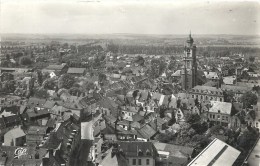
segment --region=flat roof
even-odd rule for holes
[[[218,139],[214,139],[205,149],[188,164],[188,166],[217,166],[232,165],[236,160],[240,153],[241,152],[231,146],[223,142]]]

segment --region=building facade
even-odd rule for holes
[[[226,126],[230,123],[231,119],[231,110],[232,104],[227,102],[211,101],[211,104],[208,113],[208,120],[216,124],[217,124],[221,125]]]
[[[118,150],[123,152],[128,162],[128,165],[131,166],[155,166],[157,157],[159,156],[156,149],[152,143],[150,142],[119,142],[119,146],[117,147],[120,149]]]
[[[195,86],[194,88],[189,91],[189,97],[195,99],[197,98],[199,102],[200,101],[218,101],[222,102],[224,101],[224,97],[223,92],[221,89],[215,87],[201,86]]]

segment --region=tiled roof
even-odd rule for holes
[[[196,86],[192,89],[196,90],[209,91],[218,92],[222,92],[222,90],[218,88],[214,87],[204,86]]]
[[[231,91],[243,93],[251,90],[253,88],[249,87],[240,86],[232,85],[223,85],[222,84],[221,89],[226,90],[231,90]]]
[[[116,155],[112,155],[112,148],[111,148],[106,152],[107,154],[103,160],[99,163],[99,165],[106,166],[126,166],[128,165],[128,161],[126,160],[125,156],[121,155],[123,154],[117,153]]]
[[[1,126],[6,127],[4,126],[12,127],[8,125],[12,125],[10,124],[15,125],[16,125],[21,123],[21,119],[19,115],[12,115],[14,116],[3,117],[5,118],[0,118],[1,119],[3,120],[0,120],[1,124]]]
[[[39,107],[44,107],[42,106],[46,103],[46,99],[41,99],[33,97],[29,98],[29,99],[27,103],[27,105],[31,106],[32,107],[38,106]]]
[[[49,66],[45,68],[48,70],[62,70],[64,67],[64,65],[49,65]]]
[[[7,112],[11,114],[17,114],[20,110],[20,106],[14,105],[6,107],[0,107],[1,114],[4,115],[3,112],[3,111]]]
[[[6,161],[5,165],[7,166],[11,166],[12,164],[15,166],[19,166],[23,164],[30,166],[34,166],[41,163],[41,159],[44,157],[47,152],[47,149],[43,148],[37,149],[34,147],[24,147],[6,146],[1,146],[0,152],[2,155],[4,151],[6,154]],[[23,154],[18,158],[14,159],[15,150],[17,149],[20,148],[20,149],[25,152],[20,154]],[[35,159],[35,154],[38,153],[39,155],[39,159]]]
[[[29,110],[26,112],[29,118],[37,117],[43,115],[47,115],[51,113],[46,109],[42,109],[40,110]]]
[[[137,131],[139,136],[142,138],[149,139],[156,134],[156,132],[152,127],[147,124],[148,125],[145,125],[140,129]]]
[[[156,131],[157,129],[156,128],[156,124],[158,128],[158,129],[162,127],[163,124],[167,123],[167,120],[165,120],[159,117],[158,116],[156,120],[149,121],[151,122],[149,123],[152,128]]]
[[[51,132],[49,137],[48,138],[44,143],[42,147],[44,148],[51,149],[57,149],[60,144],[62,141],[62,139],[59,139],[56,134],[55,132]]]
[[[91,105],[96,103],[101,100],[101,96],[99,95],[94,95],[91,97],[88,96],[83,98],[79,101],[79,103],[83,108]]]
[[[84,73],[86,69],[84,68],[69,68],[67,72],[69,74],[83,74]]]
[[[38,136],[38,134],[42,135],[46,134],[46,131],[48,127],[44,126],[29,126],[28,131],[27,129],[27,134],[37,134]]]
[[[52,118],[51,118],[47,121],[46,126],[49,127],[54,127],[56,123],[56,120]]]
[[[43,136],[39,135],[33,135],[27,134],[26,137],[26,141],[28,145],[36,145],[37,142],[38,144],[43,140]]]
[[[45,166],[45,165],[48,166],[58,166],[62,164],[65,164],[66,162],[62,157],[62,155],[60,151],[61,150],[57,150],[55,153],[55,156],[48,154],[48,156],[47,154],[48,158],[46,157],[43,161],[42,159],[42,165]]]
[[[130,112],[137,113],[139,108],[138,107],[134,107],[130,106],[126,108],[128,109],[126,111]]]
[[[144,119],[144,117],[139,114],[136,114],[132,116],[132,118],[134,122],[138,122]]]
[[[114,116],[110,115],[104,115],[104,119],[109,123],[113,123],[117,120],[116,119]]]
[[[51,109],[53,107],[55,107],[53,106],[57,103],[54,101],[52,101],[48,100],[44,103],[43,108]]]
[[[105,97],[101,99],[98,103],[99,106],[105,108],[112,110],[116,109],[117,108],[117,104],[112,100],[108,99],[110,98]]]
[[[75,164],[73,165],[86,165],[84,164],[88,163],[88,157],[86,156],[89,156],[90,150],[93,143],[93,141],[89,140],[82,140],[80,141],[79,150],[78,149],[79,153],[77,154],[79,154]]]

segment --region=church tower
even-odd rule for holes
[[[191,33],[190,33],[188,38],[184,49],[183,64],[181,75],[182,77],[182,89],[187,90],[192,88],[197,85],[197,70],[196,53],[196,46],[193,44],[194,42],[193,38],[191,37]]]

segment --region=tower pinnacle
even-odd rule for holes
[[[189,36],[187,40],[188,45],[191,46],[193,45],[193,39],[191,35],[191,29],[190,32]]]

